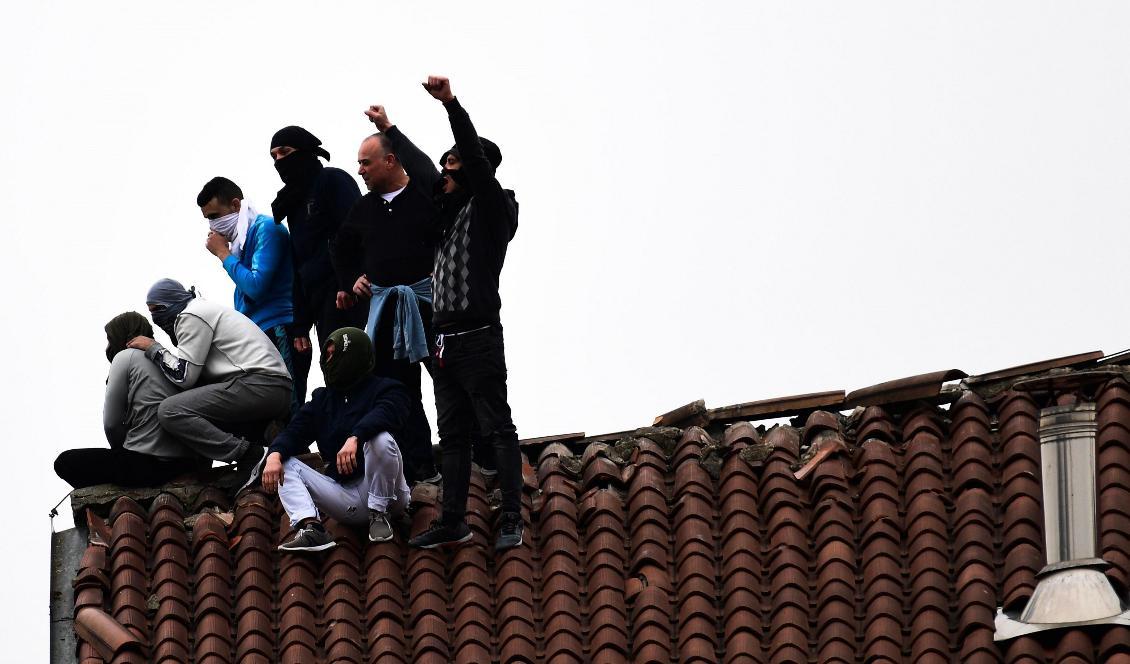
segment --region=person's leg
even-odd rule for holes
[[[396,442],[391,435],[385,432],[363,443],[363,450],[365,478],[364,482],[367,494],[367,508],[383,513],[399,512],[406,508],[410,499],[410,492],[404,474],[404,466],[401,454]]]
[[[433,380],[437,409],[437,423],[442,453],[442,476],[443,495],[442,516],[432,526],[409,541],[410,546],[426,549],[469,541],[473,535],[465,521],[472,455],[470,436],[474,420],[474,413],[470,398],[461,385],[457,368],[445,362],[443,366],[433,365]]]
[[[158,409],[158,415],[162,428],[179,439],[192,450],[206,458],[227,462],[238,461],[248,452],[249,442],[225,431],[217,425],[271,419],[285,415],[291,401],[292,382],[281,377],[255,374],[245,374],[223,382],[193,388],[167,398]]]
[[[54,465],[57,475],[74,488],[83,488],[100,484],[114,484],[126,487],[159,486],[182,474],[206,469],[206,460],[187,458],[164,458],[117,448],[90,448],[63,451],[57,458]]]
[[[404,384],[410,395],[410,408],[405,426],[398,439],[398,444],[403,456],[406,477],[411,484],[424,480],[432,479],[437,473],[432,447],[431,430],[422,402],[421,385],[421,364],[392,359],[392,347],[391,334],[388,335],[387,346],[379,346],[383,336],[378,330],[378,341],[374,343],[377,360],[374,364],[373,375],[394,379]]]
[[[293,338],[288,332],[285,325],[278,325],[266,331],[283,358],[285,365],[292,378],[293,384],[292,395],[289,416],[293,416],[305,401],[306,385],[306,375],[299,376],[297,362],[299,353],[293,349]]]
[[[357,505],[364,504],[364,495],[354,487],[346,487],[294,458],[284,461],[283,473],[278,489],[279,497],[295,531],[290,538],[278,546],[278,550],[290,552],[304,552],[323,551],[337,546],[335,540],[326,530],[319,517],[319,511],[343,523],[356,525],[358,516],[365,510],[358,510]]]
[[[522,466],[518,438],[507,399],[506,370],[502,330],[491,329],[469,336],[459,359],[463,363],[464,383],[470,396],[482,440],[493,449],[502,497],[502,511],[509,513],[519,513],[521,508]]]
[[[343,485],[293,457],[284,461],[282,482],[278,488],[279,497],[293,527],[308,519],[318,519],[319,511],[344,524],[359,525],[366,522],[367,514],[364,508],[366,495],[358,485]]]

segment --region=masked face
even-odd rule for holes
[[[461,161],[459,157],[452,153],[448,153],[444,161],[444,166],[442,170],[443,180],[443,193],[450,194],[462,188],[466,188],[466,177],[461,168]]]
[[[238,222],[241,203],[238,198],[223,204],[218,198],[214,198],[201,207],[202,215],[208,220],[210,229],[226,238],[229,242],[234,239],[235,231]]]

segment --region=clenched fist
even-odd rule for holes
[[[380,132],[384,132],[392,126],[391,122],[384,107],[380,105],[371,105],[364,113]]]
[[[449,79],[445,77],[437,76],[429,76],[427,81],[422,84],[425,89],[434,98],[444,103],[451,102],[454,98]]]

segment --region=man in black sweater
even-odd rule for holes
[[[407,175],[391,138],[383,133],[370,136],[361,143],[358,156],[359,172],[369,191],[352,207],[331,248],[339,285],[338,307],[354,307],[354,300],[368,305],[366,332],[373,340],[375,356],[374,374],[402,382],[413,398],[408,423],[398,441],[404,454],[408,483],[440,481],[432,453],[431,431],[421,400],[421,363],[428,359],[427,339],[431,329],[432,303],[431,273],[435,247],[431,224],[436,212],[431,195],[438,175],[423,152],[418,155],[429,167],[420,177]],[[366,113],[381,132],[388,132],[392,127],[382,106],[372,106]],[[409,142],[405,148],[415,149]]]
[[[495,548],[497,552],[523,544],[521,505],[522,477],[518,439],[507,400],[505,353],[500,313],[499,278],[508,245],[517,228],[518,206],[512,191],[503,189],[494,175],[502,157],[496,145],[479,137],[468,115],[453,94],[447,78],[430,76],[424,88],[446,108],[456,143],[440,160],[443,174],[438,225],[442,234],[434,265],[433,279],[436,344],[433,369],[440,441],[443,452],[443,514],[430,528],[410,541],[411,546],[429,548],[468,541],[472,537],[465,516],[476,424],[485,443],[493,445],[503,506]]]
[[[362,327],[364,312],[337,309],[338,295],[329,246],[351,207],[360,197],[360,190],[351,176],[341,169],[323,166],[319,157],[329,160],[330,155],[321,145],[321,141],[302,127],[288,126],[273,134],[270,151],[275,168],[284,184],[271,204],[275,223],[286,221],[289,228],[294,264],[293,320],[290,331],[295,351],[294,368],[295,393],[300,403],[305,400],[307,378],[312,361],[310,327],[315,326],[321,345],[334,330],[348,326]]]

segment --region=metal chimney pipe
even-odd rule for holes
[[[1099,557],[1098,537],[1096,469],[1096,408],[1094,402],[1045,408],[1041,411],[1040,442],[1047,565],[1040,571],[1038,584],[1018,620],[998,609],[995,640],[1007,640],[1024,634],[1070,626],[1090,624],[1130,624],[1130,612],[1124,612],[1121,600],[1103,572],[1107,563]]]
[[[1043,486],[1043,496],[1047,561],[1048,566],[1067,561],[1098,558],[1096,468],[1096,415],[1094,402],[1042,409],[1039,428]]]

